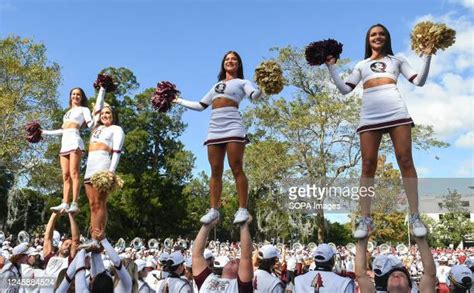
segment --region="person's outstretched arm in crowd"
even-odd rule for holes
[[[252,240],[250,235],[249,226],[252,220],[251,215],[248,220],[244,223],[240,225],[240,235],[241,255],[239,265],[238,275],[241,282],[251,282],[253,278],[252,250]]]
[[[43,254],[45,258],[49,254],[53,251],[53,235],[56,222],[57,219],[59,215],[58,213],[53,212],[47,224],[44,236],[43,250]]]
[[[204,257],[204,252],[206,245],[207,239],[210,232],[218,223],[218,219],[217,219],[207,225],[204,225],[203,224],[194,241],[192,251],[192,266],[193,276],[197,276],[203,272],[207,267],[207,262]]]
[[[74,258],[76,254],[78,246],[79,246],[80,242],[80,233],[78,225],[75,219],[75,214],[69,213],[68,212],[69,222],[70,220],[71,237],[71,241],[72,241],[70,250],[70,254],[71,258]]]
[[[414,237],[418,247],[420,254],[423,267],[423,274],[419,286],[420,292],[427,293],[436,293],[435,285],[436,287],[436,269],[433,257],[431,253],[431,250],[425,237],[420,238],[418,237]]]
[[[373,283],[367,274],[367,255],[366,257],[368,242],[368,237],[366,237],[358,240],[356,246],[355,269],[355,273],[357,282],[361,293],[371,293],[375,292],[375,287]]]

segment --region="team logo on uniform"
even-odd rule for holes
[[[93,137],[98,139],[102,131],[101,129],[96,129],[93,133],[92,135]]]
[[[226,87],[226,84],[224,83],[218,83],[215,87],[215,92],[223,94]]]
[[[319,289],[324,287],[323,281],[320,273],[318,273],[313,279],[311,283],[311,287],[315,287],[314,292],[317,293],[319,292]]]
[[[386,66],[387,65],[383,62],[375,62],[370,65],[370,69],[374,72],[379,72],[377,73],[385,72]]]

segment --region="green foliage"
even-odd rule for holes
[[[335,222],[333,223],[329,222],[328,225],[328,230],[326,234],[326,242],[331,242],[336,244],[337,245],[341,245],[345,246],[346,244],[351,242],[354,243],[356,242],[352,236],[352,229],[350,225],[351,224],[342,224]]]
[[[394,213],[396,212],[388,213],[374,212],[372,216],[376,225],[376,229],[374,233],[371,238],[379,244],[390,242],[394,245],[398,243],[407,243],[408,239],[408,230],[407,225],[405,222],[406,213]]]
[[[448,212],[440,215],[439,221],[430,220],[427,223],[430,228],[431,234],[429,239],[431,245],[438,247],[446,247],[453,243],[456,247],[464,238],[467,235],[474,234],[474,224],[470,220],[469,211],[462,206],[461,195],[455,189],[453,190],[448,189],[448,193],[444,196],[443,207],[448,210]]]

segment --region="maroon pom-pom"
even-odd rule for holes
[[[95,89],[99,90],[102,85],[106,91],[107,92],[114,92],[117,88],[118,85],[114,83],[112,77],[106,74],[98,74],[98,76],[96,80],[93,85]]]
[[[30,121],[32,122],[28,122],[25,126],[26,136],[25,136],[28,142],[32,143],[36,143],[42,140],[41,129],[41,128],[40,124],[36,121]]]
[[[166,112],[172,107],[172,102],[180,92],[176,89],[176,85],[170,82],[166,81],[158,82],[155,93],[152,95],[151,100],[153,108],[159,112]]]
[[[328,56],[332,55],[337,60],[342,52],[342,44],[333,39],[329,39],[310,43],[305,50],[305,56],[308,64],[312,66],[324,64]]]

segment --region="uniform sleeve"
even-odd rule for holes
[[[82,111],[84,118],[85,124],[86,122],[87,127],[91,129],[94,125],[94,120],[92,118],[90,109],[86,107],[82,107]]]
[[[94,121],[93,122],[95,126],[98,122],[100,118],[100,113],[104,106],[105,100],[105,89],[102,87],[101,87],[98,94],[95,104],[94,109],[94,114],[93,112],[94,117]]]
[[[428,74],[430,66],[431,55],[424,55],[422,59],[423,59],[422,66],[420,72],[418,73],[411,67],[406,59],[402,57],[397,56],[397,57],[401,62],[400,67],[400,71],[407,80],[408,80],[415,85],[419,86],[423,86],[425,84]]]
[[[102,245],[106,251],[109,257],[116,269],[116,271],[124,289],[124,292],[129,292],[130,289],[131,291],[132,285],[132,281],[130,275],[122,264],[119,256],[108,240],[105,237],[101,242]]]
[[[257,87],[254,87],[251,82],[247,80],[243,80],[243,88],[246,95],[251,99],[257,99],[259,98],[261,94],[261,90]]]
[[[63,129],[58,129],[56,130],[41,130],[41,133],[44,135],[62,135],[63,133]]]
[[[176,103],[181,105],[189,109],[197,111],[202,111],[206,109],[212,102],[212,95],[214,90],[214,86],[199,102],[191,101],[180,98],[177,99]]]
[[[331,76],[336,86],[340,92],[341,94],[345,95],[351,92],[357,85],[360,82],[361,78],[361,72],[359,68],[359,64],[356,65],[356,66],[348,77],[344,82],[336,71],[336,65],[334,64],[330,64],[332,65],[328,65],[328,68]]]
[[[108,171],[115,172],[116,168],[117,168],[122,151],[122,147],[124,142],[125,134],[122,129],[121,127],[117,127],[114,131],[113,138],[112,154],[111,163]]]

